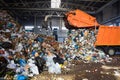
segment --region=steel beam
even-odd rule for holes
[[[119,0],[111,0],[111,1],[100,8],[95,12],[98,13],[108,6],[113,4]]]
[[[80,9],[84,7],[85,9],[88,8],[94,8],[92,9],[96,8],[95,9],[99,7],[86,6],[82,4],[75,3],[67,2],[61,2],[61,8],[68,8],[73,9],[80,8]],[[39,1],[37,2],[27,2],[27,5],[28,3],[31,7],[28,8],[50,8],[50,1],[44,2],[46,1]],[[24,4],[25,5],[26,4],[20,3],[9,3],[9,4],[12,8],[17,7],[15,8],[22,8],[20,7],[25,8]],[[16,6],[16,5],[17,5],[18,6]]]
[[[65,8],[16,8],[6,7],[8,8],[4,8],[2,9],[9,10],[20,10],[33,11],[52,11],[50,10],[57,11],[69,11],[69,9]]]

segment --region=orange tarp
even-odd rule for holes
[[[106,46],[115,46],[120,45],[120,27],[118,26],[119,27],[113,26],[112,27],[106,26],[100,26],[98,32],[96,39],[95,46],[101,46],[99,45],[103,46],[101,45]]]
[[[67,13],[66,12],[67,20],[71,26],[78,28],[85,27],[94,27],[99,25],[96,20],[96,18],[82,11],[77,9],[78,10],[71,11]]]

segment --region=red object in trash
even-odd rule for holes
[[[4,50],[0,50],[0,54],[4,54],[6,52]]]

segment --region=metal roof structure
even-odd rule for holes
[[[13,16],[17,16],[19,19],[22,18],[36,16],[36,15],[42,17],[46,16],[47,15],[61,16],[66,12],[71,10],[78,9],[82,10],[91,14],[95,14],[99,12],[103,9],[108,5],[115,3],[115,2],[119,0],[61,0],[61,3],[59,8],[51,8],[51,0],[0,0],[0,9],[5,10],[6,10]]]

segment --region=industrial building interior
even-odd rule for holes
[[[37,0],[32,1],[24,0],[1,0],[0,3],[0,8],[3,10],[7,10],[12,17],[17,21],[25,28],[25,26],[31,26],[33,28],[34,26],[34,32],[39,33],[40,33],[41,28],[40,30],[41,22],[44,21],[45,16],[48,15],[52,15],[51,20],[48,20],[48,25],[54,27],[58,27],[56,28],[63,29],[60,27],[65,27],[64,24],[64,22],[62,18],[65,12],[72,10],[79,9],[84,11],[96,17],[98,22],[101,24],[114,25],[119,26],[120,24],[119,15],[120,11],[119,7],[120,1],[116,0],[79,0],[81,1],[73,0],[75,1],[67,0],[68,1],[61,0],[55,1],[53,0],[53,2],[52,4],[52,0],[43,0],[45,1]]]
[[[53,15],[53,17],[57,17],[58,16],[62,17],[65,12],[72,10],[79,9],[84,11],[90,14],[95,15],[101,17],[101,19],[97,18],[100,22],[101,23],[105,24],[106,23],[111,22],[113,23],[114,21],[117,23],[115,20],[112,22],[111,18],[112,19],[115,18],[119,18],[119,1],[117,0],[88,0],[72,1],[63,1],[61,0],[60,3],[58,3],[57,7],[56,5],[54,6],[55,1],[53,1],[53,7],[50,0],[46,0],[42,1],[41,0],[37,1],[39,0],[34,1],[20,0],[16,1],[18,0],[10,0],[12,1],[6,0],[1,0],[0,5],[1,9],[6,10],[8,10],[11,15],[23,25],[27,25],[31,23],[31,25],[32,25],[36,24],[33,22],[35,22],[34,20],[36,15],[36,18],[41,18],[47,15]],[[26,24],[22,22],[27,21],[24,19],[28,19],[26,20],[31,21],[30,23],[26,23]],[[107,17],[106,15],[108,11],[109,15]],[[39,22],[41,21],[36,20]],[[39,23],[38,25],[40,25]],[[104,19],[105,18],[107,19]]]
[[[112,38],[116,39],[118,43],[117,43],[111,47],[110,44],[106,46],[107,45],[103,45],[102,49],[103,50],[94,48],[95,34],[93,38],[92,32],[94,35],[94,29],[95,31],[97,26],[93,27],[93,31],[91,31],[92,29],[81,28],[73,29],[68,29],[65,24],[64,17],[65,17],[67,12],[73,11],[76,10],[80,10],[84,12],[89,15],[94,17],[98,23],[98,24],[111,27],[115,26],[115,27],[119,28],[120,24],[120,0],[0,0],[0,65],[0,76],[0,80],[97,80],[120,80],[120,61],[119,63],[120,58],[119,53],[120,55],[120,30],[117,29],[118,33],[113,37]],[[29,59],[33,58],[34,56],[36,60],[36,56],[29,54],[30,53],[35,54],[39,51],[40,56],[43,55],[39,58],[44,58],[46,62],[44,66],[45,66],[45,70],[39,71],[39,67],[35,68],[34,64],[33,62],[31,67]],[[15,62],[17,58],[11,57],[14,55],[19,53],[23,56],[23,53],[29,53],[26,55],[30,55],[29,56],[26,61],[27,66],[24,66],[25,70],[22,71],[24,72],[17,71],[18,65],[19,64],[19,68],[22,65]],[[52,67],[52,68],[47,64],[46,55],[49,56],[48,54],[49,52],[57,54],[57,58],[55,62],[53,58],[54,64],[58,67],[56,68]],[[84,37],[84,40],[82,38],[82,33],[79,32],[86,32],[86,31],[92,35],[92,36],[88,38]],[[31,77],[29,73],[26,73],[27,68],[31,70],[32,75]],[[109,33],[109,37],[113,35],[115,31],[112,32],[108,31]],[[3,55],[8,61],[8,63],[4,62]],[[12,68],[8,69],[8,64],[10,64]],[[77,39],[78,38],[80,43],[78,47]],[[108,40],[106,38],[106,41],[111,41],[112,43],[112,39]],[[48,62],[52,63],[48,57]],[[102,40],[107,36],[103,35],[104,38],[100,39]],[[37,44],[37,51],[35,45],[33,44]],[[111,53],[108,56],[107,51]],[[95,52],[99,54],[99,55],[94,54],[94,51]],[[70,54],[67,57],[67,53],[72,53]],[[59,62],[63,60],[62,64],[59,63]],[[90,50],[93,54],[89,54]],[[56,65],[57,61],[58,61],[59,65]],[[36,69],[32,71],[32,67]],[[73,60],[73,55],[76,56]],[[7,59],[5,53],[7,53]],[[103,47],[108,47],[106,48],[103,49]],[[69,21],[67,22],[71,25]],[[97,27],[98,31],[99,33],[99,27],[98,29]],[[53,36],[54,38],[56,40],[53,40]],[[84,42],[87,40],[88,40],[88,42]],[[91,48],[87,48],[89,47],[89,44]],[[79,56],[76,54],[79,53]],[[82,53],[86,53],[87,54],[82,54]],[[39,43],[39,47],[38,49],[38,45]],[[73,46],[74,44],[74,48],[73,50]],[[60,54],[56,53],[59,52]],[[15,57],[18,56],[17,54]],[[58,57],[59,55],[60,59]],[[8,32],[6,31],[9,30]],[[23,38],[20,37],[22,36]],[[87,47],[85,46],[88,45]],[[12,47],[14,46],[15,48]],[[108,49],[109,46],[109,51]],[[13,53],[8,53],[11,52]],[[101,54],[103,53],[104,55]],[[116,53],[117,55],[114,54]],[[62,54],[62,59],[61,57]]]

